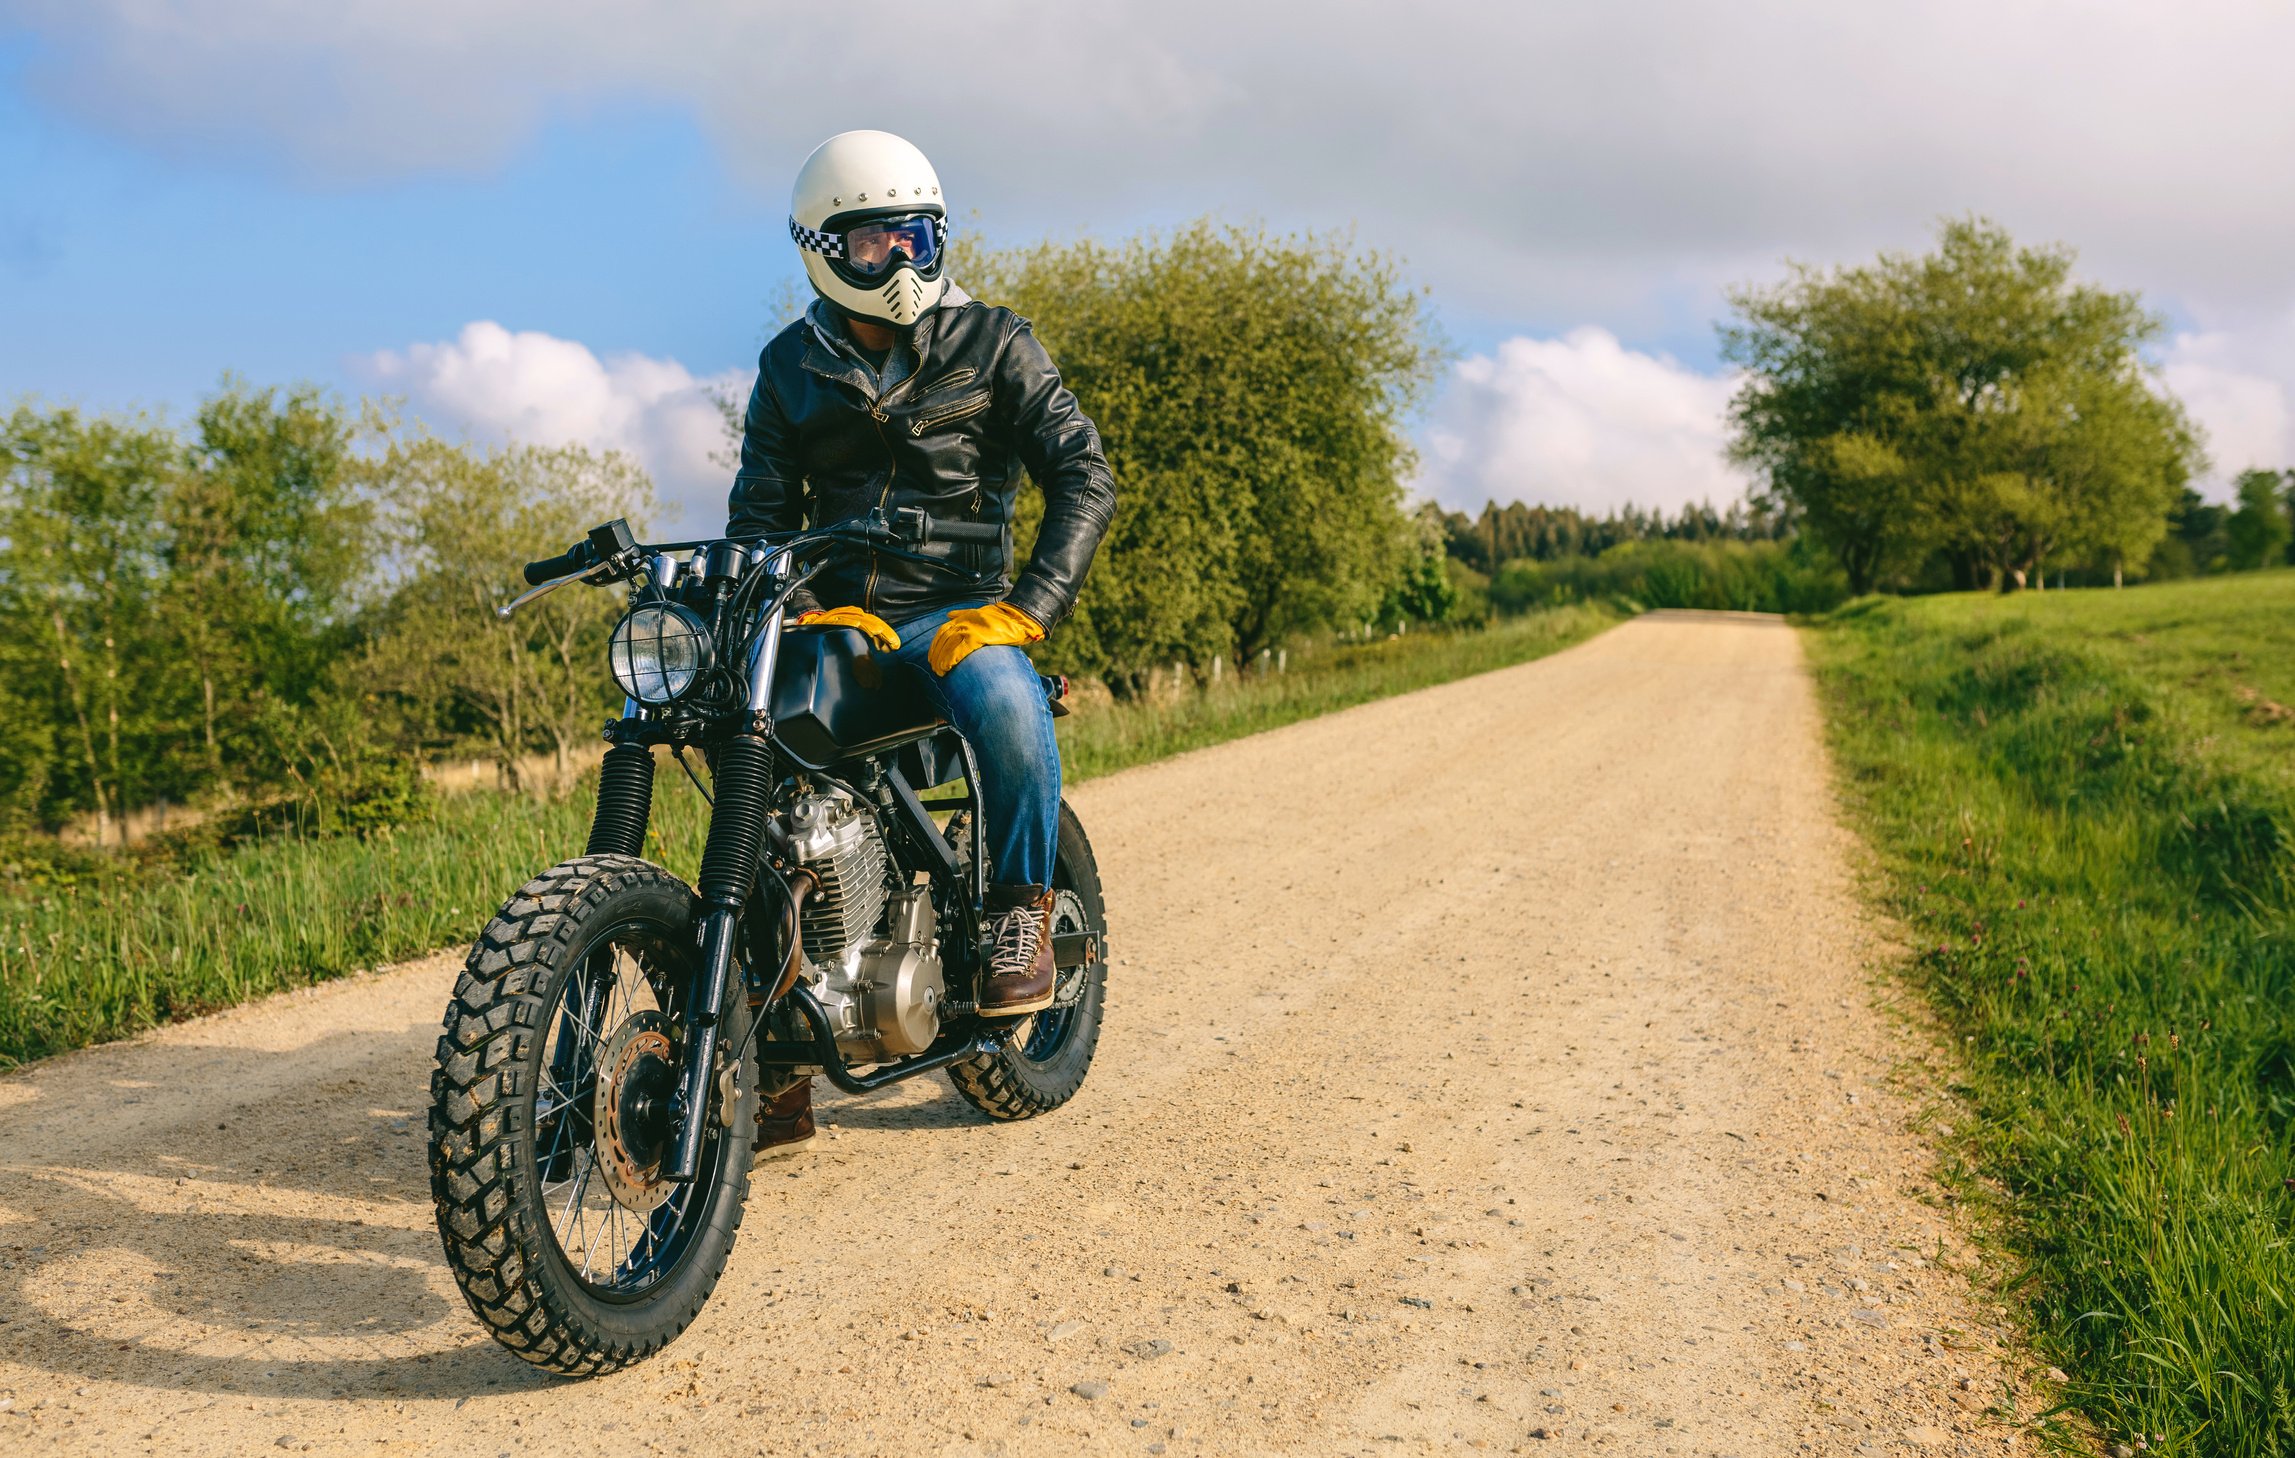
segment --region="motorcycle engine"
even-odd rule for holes
[[[873,812],[842,789],[800,796],[789,811],[790,840],[796,859],[819,878],[819,889],[806,899],[800,926],[807,981],[830,1021],[841,1052],[854,1063],[873,1063],[926,1051],[937,1037],[944,992],[936,919],[928,888],[898,884]]]
[[[801,937],[807,959],[820,964],[834,964],[875,928],[887,898],[888,857],[873,814],[842,789],[798,797],[789,812],[790,839],[795,859],[819,877],[819,888],[802,910]]]

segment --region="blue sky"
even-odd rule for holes
[[[769,290],[794,273],[780,229],[783,208],[732,187],[691,119],[665,107],[633,107],[546,128],[513,164],[479,177],[419,175],[367,185],[312,185],[247,165],[168,158],[43,112],[17,84],[18,55],[0,89],[0,176],[11,178],[0,219],[0,396],[29,393],[96,404],[179,404],[198,396],[227,368],[260,381],[312,378],[355,388],[349,362],[374,350],[450,335],[471,319],[488,318],[581,340],[602,352],[638,351],[722,364],[755,353]]]
[[[628,104],[544,126],[508,165],[479,175],[418,174],[377,183],[312,183],[244,159],[180,158],[101,134],[28,98],[21,77],[34,41],[21,35],[0,49],[0,175],[13,179],[0,206],[0,333],[17,344],[0,355],[0,398],[29,394],[102,406],[186,403],[230,369],[259,381],[315,378],[353,390],[366,383],[352,363],[373,351],[450,335],[473,318],[580,340],[602,354],[638,350],[712,369],[755,356],[776,289],[803,282],[783,232],[784,202],[729,175],[714,144],[682,107]],[[1679,288],[1663,322],[1638,342],[1710,368],[1716,353],[1707,300]],[[1523,328],[1561,328],[1583,320],[1519,320],[1442,308],[1445,331],[1462,350],[1486,349]],[[1193,215],[1151,207],[1101,225],[1100,232],[1127,232]],[[1037,234],[982,217],[979,226],[1011,239]],[[1346,228],[1354,219],[1331,216],[1305,225]]]
[[[819,7],[703,0],[669,9],[485,0],[341,0],[315,8],[256,0],[0,0],[0,397],[184,410],[229,369],[261,383],[314,379],[352,393],[389,389],[446,431],[583,438],[637,453],[698,521],[715,508],[706,391],[740,383],[778,288],[799,276],[781,228],[787,176],[821,135],[854,124],[904,131],[934,155],[958,212],[1001,240],[1127,231],[1208,213],[1355,235],[1409,259],[1463,358],[1423,423],[1427,492],[1461,506],[1495,494],[1603,506],[1731,496],[1742,484],[1719,462],[1721,378],[1712,325],[1728,282],[1774,275],[1783,256],[1833,261],[1922,243],[1939,215],[1984,210],[2026,237],[2073,241],[2092,275],[2142,291],[2176,321],[2164,375],[2207,427],[2220,468],[2295,463],[2294,101],[2277,70],[2295,35],[2284,13],[2204,0],[2183,7],[1943,0],[1882,15],[1797,0],[1752,0],[1725,13],[1684,0],[1628,0],[1603,8],[1429,2],[1398,28],[1388,7],[1335,0],[1306,32],[1280,12],[1186,0],[1077,7],[1013,0],[921,15],[904,38],[925,63],[894,70]]]

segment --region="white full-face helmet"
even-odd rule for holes
[[[945,208],[936,172],[920,150],[902,138],[882,131],[860,130],[836,134],[818,147],[801,166],[794,186],[789,227],[816,293],[847,313],[881,323],[909,326],[940,302],[944,291]]]

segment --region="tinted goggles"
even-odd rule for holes
[[[944,220],[936,214],[918,213],[905,216],[872,219],[854,225],[840,234],[806,228],[791,219],[791,234],[800,247],[824,255],[844,274],[863,282],[881,278],[904,263],[927,275],[938,265],[945,234]]]

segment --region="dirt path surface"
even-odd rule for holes
[[[762,1169],[729,1274],[696,1328],[651,1365],[579,1385],[540,1377],[481,1336],[441,1264],[428,1201],[421,1118],[431,1044],[455,964],[438,958],[37,1066],[0,1087],[0,1451],[156,1453],[1229,1454],[1599,1450],[1617,1454],[2002,1453],[2023,1440],[1985,1413],[2006,1373],[1993,1311],[1974,1305],[1898,1072],[1930,1045],[1885,1008],[1829,803],[1815,707],[1792,631],[1769,621],[1647,617],[1552,659],[1355,710],[1086,785],[1074,797],[1103,862],[1114,940],[1110,1025],[1089,1085],[1065,1112],[1022,1125],[988,1126],[934,1078],[863,1099],[829,1098],[815,1151]]]

